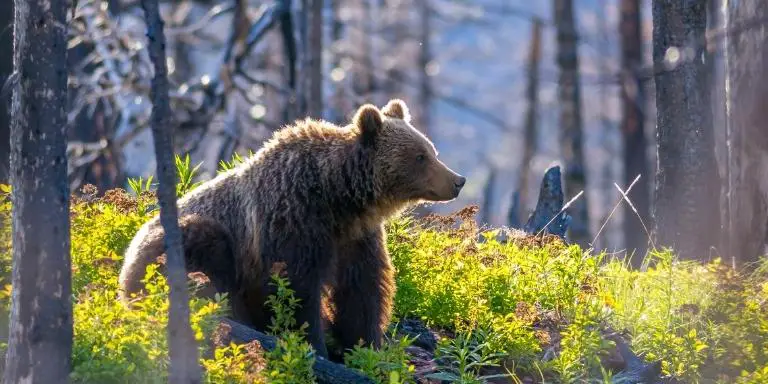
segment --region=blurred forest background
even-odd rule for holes
[[[372,102],[382,107],[391,97],[403,98],[411,108],[416,127],[431,136],[446,164],[469,179],[458,201],[430,208],[446,213],[472,203],[480,205],[480,220],[487,225],[519,225],[535,207],[541,175],[554,161],[562,164],[568,200],[583,189],[585,194],[571,207],[571,239],[588,245],[622,198],[614,183],[624,189],[641,174],[628,196],[650,229],[657,167],[656,100],[658,73],[654,73],[651,1],[628,0],[530,1],[506,0],[331,0],[323,2],[238,0],[170,1],[160,4],[166,24],[172,102],[176,121],[175,143],[177,153],[189,153],[194,164],[202,162],[201,179],[213,177],[220,161],[257,149],[273,130],[304,115],[344,123],[361,103]],[[126,186],[126,178],[151,175],[156,168],[149,125],[151,65],[146,49],[144,17],[138,0],[78,0],[70,30],[69,51],[70,84],[69,179],[73,192],[88,182],[102,189]],[[726,175],[725,161],[718,167],[707,159],[726,155],[724,85],[708,83],[714,107],[711,118],[704,116],[690,155],[702,160],[697,169],[710,169],[714,177]],[[593,246],[610,251],[643,248],[648,238],[635,214],[626,204],[615,211]],[[688,1],[684,13],[693,17],[685,30],[714,32],[725,12],[724,1]],[[12,52],[12,0],[0,2],[0,52]],[[0,107],[0,180],[8,180],[8,114]],[[724,43],[715,41],[703,51],[712,54],[712,78],[722,82]],[[724,225],[723,212],[718,193],[710,195],[711,212],[690,216]],[[690,48],[698,53],[703,42],[693,41],[691,46],[656,54],[666,61],[691,60]],[[11,54],[0,56],[0,80],[12,72]],[[679,120],[699,115],[695,108],[678,113]],[[693,177],[694,188],[709,189]],[[680,100],[699,94],[689,90]],[[699,222],[686,222],[679,226],[697,226]]]

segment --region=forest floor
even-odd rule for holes
[[[379,383],[431,382],[481,383],[599,383],[640,382],[637,376],[648,375],[646,382],[671,383],[768,383],[768,262],[764,262],[748,273],[734,270],[716,260],[707,263],[677,260],[669,250],[650,253],[642,269],[634,271],[612,256],[582,250],[552,237],[536,238],[501,228],[480,229],[474,221],[475,208],[469,207],[449,216],[439,216],[417,221],[406,215],[387,224],[388,248],[396,268],[397,290],[392,328],[382,349],[357,348],[344,354],[345,366],[363,373]],[[156,213],[154,195],[134,180],[135,193],[113,189],[98,197],[93,187],[71,200],[71,220],[75,341],[74,339],[72,383],[166,383],[168,363],[166,336],[168,286],[154,265],[147,269],[147,295],[130,311],[116,301],[117,279],[123,251],[140,226]],[[267,382],[313,382],[313,356],[301,333],[289,329],[288,318],[295,306],[289,284],[276,274],[273,281],[280,287],[271,304],[283,314],[269,331],[280,338],[277,349],[266,351],[256,343],[236,344],[223,337],[219,319],[226,314],[226,299],[191,299],[191,322],[200,345],[206,383]],[[6,312],[10,303],[11,237],[9,188],[3,185],[0,189],[0,303]]]

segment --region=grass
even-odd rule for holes
[[[481,230],[474,224],[471,208],[451,216],[416,222],[406,215],[388,224],[388,247],[398,274],[394,322],[404,318],[419,319],[441,336],[435,358],[437,368],[430,377],[457,383],[481,383],[500,375],[515,383],[526,378],[546,383],[604,383],[616,378],[609,361],[615,347],[603,334],[608,330],[626,331],[632,349],[649,361],[661,361],[663,374],[691,383],[768,383],[768,261],[749,273],[736,271],[716,261],[710,263],[680,262],[669,249],[649,254],[644,271],[629,270],[621,260],[587,252],[556,240],[514,236],[508,242],[497,241],[499,229]],[[132,180],[132,193],[114,189],[97,198],[92,188],[72,200],[72,245],[75,336],[72,383],[150,383],[167,381],[168,360],[165,333],[168,287],[155,267],[148,268],[146,280],[150,294],[139,303],[139,310],[127,310],[116,300],[117,278],[124,249],[142,223],[156,214],[151,180]],[[256,343],[237,345],[229,342],[217,319],[226,313],[226,296],[213,300],[191,298],[192,325],[199,342],[206,383],[312,383],[311,367],[314,357],[301,330],[291,330],[292,314],[297,304],[287,281],[277,273],[271,277],[279,289],[269,304],[278,311],[269,332],[280,337],[279,349],[267,353]],[[412,340],[391,334],[381,351],[358,347],[345,354],[345,363],[382,383],[412,383],[416,375],[408,353]],[[10,188],[0,185],[0,301],[6,318],[10,295]],[[181,181],[177,189],[180,196],[197,186],[189,159],[177,159]],[[221,168],[235,166],[237,158]]]

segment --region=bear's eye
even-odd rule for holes
[[[417,156],[416,159],[419,162],[423,162],[425,160],[425,156],[422,154],[421,154]]]

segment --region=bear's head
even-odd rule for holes
[[[356,112],[353,122],[360,132],[360,143],[373,157],[374,181],[375,189],[393,201],[427,201],[436,202],[453,200],[457,198],[467,179],[452,170],[439,160],[435,147],[429,139],[411,125],[409,110],[402,100],[392,99],[381,110],[370,104],[363,105]]]

